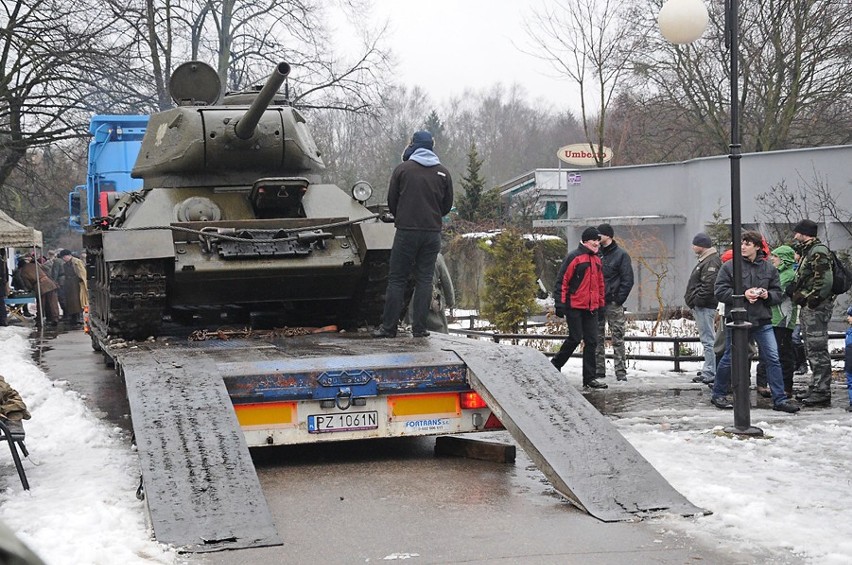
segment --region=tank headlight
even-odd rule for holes
[[[351,192],[354,199],[361,203],[366,202],[372,195],[373,191],[372,187],[368,182],[364,181],[357,181],[352,187]]]

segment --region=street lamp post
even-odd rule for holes
[[[740,167],[741,153],[738,94],[739,73],[738,68],[738,0],[726,0],[725,42],[730,52],[730,114],[731,120],[730,147],[731,207],[733,266],[733,306],[730,311],[732,321],[726,324],[731,332],[731,378],[734,395],[734,426],[724,430],[739,435],[763,435],[763,431],[750,424],[750,375],[748,355],[748,331],[751,325],[747,320],[742,277],[741,226],[741,200]],[[692,43],[702,35],[708,23],[708,12],[701,0],[669,0],[661,9],[658,19],[661,32],[666,39],[677,44]]]

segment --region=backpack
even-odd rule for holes
[[[832,295],[838,296],[847,292],[852,288],[852,274],[842,261],[838,257],[834,251],[829,250],[832,261],[833,284],[831,289]]]

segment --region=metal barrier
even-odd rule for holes
[[[697,343],[701,340],[696,336],[634,336],[624,335],[624,342],[633,342],[672,343],[674,355],[640,354],[626,354],[626,360],[632,360],[672,361],[674,365],[674,372],[684,372],[680,365],[683,362],[704,362],[704,355],[686,355],[681,353],[681,345],[688,343]],[[449,328],[450,333],[472,337],[485,337],[498,343],[502,340],[532,340],[563,341],[568,338],[568,334],[507,334],[480,330],[453,328]],[[828,340],[844,340],[846,334],[835,332],[828,332]],[[832,360],[844,359],[845,352],[841,351],[829,354]],[[556,353],[548,352],[542,352],[545,356],[552,357]],[[576,358],[582,357],[582,353],[576,352],[571,357]],[[612,353],[606,353],[606,358],[612,358]],[[470,316],[472,325],[476,317]],[[606,338],[607,342],[611,340],[610,336]],[[757,359],[753,355],[752,360]],[[465,317],[456,320],[469,318]]]

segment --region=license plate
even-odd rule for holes
[[[368,411],[366,412],[353,412],[317,415],[309,415],[307,419],[308,429],[309,433],[319,433],[351,431],[374,429],[378,427],[378,411]]]

